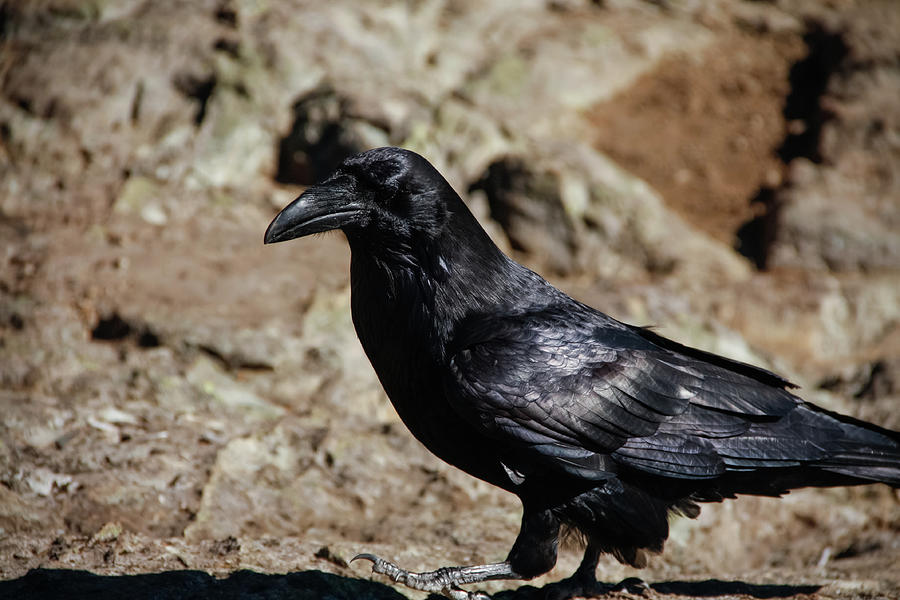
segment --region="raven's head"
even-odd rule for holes
[[[413,245],[419,240],[436,238],[443,230],[448,218],[449,203],[461,202],[449,184],[428,161],[414,152],[394,147],[383,147],[363,152],[345,160],[327,180],[312,186],[279,213],[269,226],[264,237],[265,243],[273,243],[340,228],[350,239],[362,237],[385,239],[408,246]]]

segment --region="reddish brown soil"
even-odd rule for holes
[[[597,146],[626,169],[650,183],[672,207],[696,227],[729,244],[740,225],[756,215],[751,201],[761,187],[779,185],[784,168],[776,152],[786,133],[783,111],[784,99],[790,90],[789,67],[803,55],[803,44],[797,35],[761,36],[738,32],[717,42],[698,55],[667,59],[654,71],[643,76],[633,86],[592,110],[590,117],[597,128]]]

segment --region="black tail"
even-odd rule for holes
[[[815,412],[826,416],[838,422],[843,435],[831,441],[826,449],[829,453],[828,457],[813,464],[823,471],[850,478],[846,484],[881,482],[896,488],[900,486],[900,432],[890,430],[850,417],[809,405]]]
[[[803,404],[776,420],[758,420],[738,435],[712,438],[708,439],[726,464],[726,472],[719,477],[706,481],[685,482],[696,486],[690,496],[701,502],[716,501],[741,494],[779,496],[797,488],[843,486],[873,483],[884,483],[896,488],[900,487],[900,433],[822,409],[812,404]]]

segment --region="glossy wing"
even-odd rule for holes
[[[623,466],[670,477],[707,479],[716,477],[728,470],[766,466],[779,461],[804,460],[816,453],[789,435],[772,445],[771,425],[798,407],[799,400],[781,387],[762,382],[742,373],[657,346],[635,329],[593,312],[577,312],[568,307],[500,318],[470,319],[459,328],[452,344],[446,390],[457,411],[483,432],[507,443],[511,453],[520,457],[518,470],[528,470],[529,462],[587,479],[605,479]],[[752,435],[759,424],[761,435]]]

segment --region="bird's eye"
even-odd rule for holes
[[[393,207],[398,197],[401,186],[397,180],[392,178],[384,179],[370,179],[369,188],[373,190],[375,194],[375,201],[379,204],[389,209]]]
[[[355,170],[352,173],[360,184],[361,189],[369,190],[373,195],[376,203],[387,206],[396,195],[399,189],[399,183],[395,177],[391,177],[388,173],[380,169],[371,168]]]

